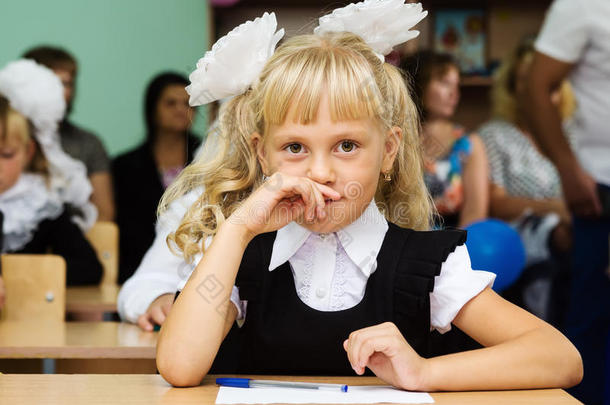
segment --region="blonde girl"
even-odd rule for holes
[[[396,387],[412,390],[456,390],[525,388],[575,385],[582,376],[578,352],[557,330],[500,298],[490,288],[494,275],[471,270],[463,231],[428,231],[434,211],[423,182],[416,110],[398,70],[381,60],[387,49],[377,43],[373,49],[363,38],[380,38],[366,33],[335,32],[345,18],[361,18],[364,23],[351,26],[388,27],[388,17],[411,23],[397,28],[402,34],[423,17],[420,6],[392,1],[366,1],[322,18],[314,35],[297,36],[280,45],[244,89],[236,89],[235,97],[223,107],[217,135],[216,159],[192,163],[166,195],[162,208],[187,192],[203,185],[203,194],[190,208],[169,242],[188,260],[204,249],[203,257],[181,292],[162,327],[157,348],[157,366],[164,379],[176,386],[194,386],[209,372],[338,375],[372,373]],[[191,76],[191,103],[209,102],[227,91],[203,85],[223,62],[232,45],[262,43],[261,48],[273,50],[277,39],[274,14],[268,15],[242,26],[221,40],[198,65],[206,77]],[[431,328],[445,333],[454,324],[488,348],[427,359]],[[251,60],[246,51],[232,53]],[[376,17],[381,15],[383,24],[370,16],[372,8]],[[261,32],[270,33],[263,42]]]
[[[95,252],[86,239],[82,231],[72,219],[69,211],[65,209],[66,195],[60,192],[69,190],[68,181],[61,175],[61,168],[56,165],[58,158],[55,152],[61,151],[53,141],[53,137],[45,138],[44,128],[52,130],[53,115],[57,106],[52,103],[58,99],[61,107],[61,84],[51,71],[30,61],[16,61],[0,70],[0,211],[2,234],[1,253],[46,253],[50,251],[65,258],[67,272],[66,279],[68,285],[97,284],[101,278],[102,268]],[[4,302],[4,295],[11,293],[4,290],[0,276],[0,310]],[[25,91],[31,85],[43,95]],[[73,205],[71,210],[78,210],[79,206]],[[60,178],[63,189],[59,190]]]

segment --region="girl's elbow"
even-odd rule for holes
[[[203,371],[201,369],[195,370],[177,359],[168,358],[167,356],[160,356],[158,355],[156,360],[157,368],[162,377],[170,384],[175,387],[191,387],[199,385],[207,373],[208,370]]]
[[[563,388],[569,388],[574,386],[578,384],[582,381],[584,374],[584,369],[582,359],[579,353],[575,347],[573,347],[573,352],[570,357],[571,357],[570,363],[571,365],[567,370],[562,387]]]

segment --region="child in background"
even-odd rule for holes
[[[69,183],[70,176],[61,176],[61,167],[52,164],[59,161],[55,156],[53,160],[47,158],[46,151],[52,154],[62,150],[53,148],[53,139],[45,138],[47,126],[52,126],[54,113],[57,108],[52,97],[45,98],[22,91],[29,85],[19,81],[26,77],[46,96],[57,91],[59,107],[62,105],[61,84],[51,71],[30,61],[19,61],[0,71],[0,210],[3,216],[2,233],[2,253],[45,253],[49,251],[62,256],[67,262],[67,285],[99,284],[102,273],[102,267],[94,250],[85,238],[81,229],[72,220],[66,204],[70,202],[74,204],[69,211],[88,212],[75,204],[78,200],[68,201],[67,197],[76,194],[77,182]],[[31,122],[13,106],[13,101],[31,116]],[[0,304],[4,303],[4,290],[0,287]],[[41,137],[46,145],[42,147]]]
[[[248,22],[220,40],[199,63],[189,88],[193,105],[235,95],[222,109],[219,128],[222,145],[215,159],[192,163],[165,195],[162,208],[194,188],[204,186],[204,192],[189,209],[170,241],[188,260],[204,249],[203,257],[182,290],[161,329],[157,350],[157,367],[164,378],[177,387],[198,385],[217,359],[237,352],[233,373],[260,374],[362,375],[366,368],[396,387],[412,390],[466,390],[574,386],[582,377],[581,358],[570,342],[554,328],[499,297],[490,288],[494,274],[471,269],[463,230],[428,232],[434,210],[423,181],[417,112],[398,70],[382,60],[393,46],[414,36],[410,28],[425,16],[420,6],[389,0],[353,4],[322,18],[314,35],[294,36],[273,52],[280,37],[273,14]],[[487,348],[426,359],[431,328],[447,332],[453,323]],[[228,89],[227,73],[237,85]],[[345,27],[358,27],[357,33],[345,32]],[[241,327],[234,326],[237,319],[244,321]],[[227,66],[240,70],[227,72]]]

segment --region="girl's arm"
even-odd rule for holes
[[[230,302],[230,296],[244,252],[249,242],[258,234],[275,230],[298,218],[310,221],[325,217],[325,196],[336,200],[341,196],[329,187],[315,183],[308,179],[275,173],[259,188],[221,225],[198,265],[173,306],[162,327],[157,346],[157,366],[162,376],[174,386],[189,386],[198,385],[209,370],[223,340],[236,318],[237,310]]]
[[[147,251],[135,272],[122,286],[118,296],[117,306],[119,314],[122,320],[138,324],[139,327],[145,330],[153,330],[154,324],[162,324],[173,303],[175,293],[191,274],[194,266],[185,262],[183,258],[172,253],[169,248],[166,241],[168,234],[179,225],[187,210],[197,199],[202,193],[202,189],[196,189],[174,201],[169,207],[159,218],[155,227],[156,235],[152,244]]]
[[[463,176],[464,203],[460,215],[459,227],[464,227],[475,221],[486,218],[488,214],[489,197],[488,165],[484,145],[478,135],[468,136],[472,146],[472,151],[464,167]]]
[[[490,191],[490,215],[508,221],[514,220],[521,216],[526,209],[530,209],[535,214],[542,216],[551,213],[557,213],[564,223],[571,223],[570,215],[563,200],[559,199],[550,199],[538,200],[534,199],[507,195],[505,189],[492,183]]]
[[[576,348],[556,329],[522,309],[506,301],[488,287],[463,306],[453,323],[484,346],[485,348],[426,359],[419,356],[406,342],[394,324],[387,323],[353,332],[344,343],[350,362],[357,373],[362,375],[365,366],[371,368],[377,376],[400,388],[411,390],[432,391],[494,390],[501,389],[526,389],[574,386],[581,381],[583,374],[582,360]]]
[[[576,385],[583,377],[582,361],[578,352],[569,340],[553,327],[524,310],[505,300],[488,288],[467,303],[452,322],[474,339],[486,347],[482,349],[447,355],[428,360],[427,390],[454,390],[521,389],[559,387],[567,388]]]
[[[161,329],[157,346],[157,367],[162,376],[173,386],[191,386],[198,385],[209,370],[220,346],[237,315],[237,311],[230,301],[230,296],[243,254],[251,238],[242,226],[226,221],[219,229],[205,254],[174,304]]]

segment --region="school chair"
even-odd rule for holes
[[[118,226],[114,222],[106,221],[97,221],[87,233],[86,237],[94,248],[103,267],[103,276],[100,285],[116,285],[118,276],[119,234]]]
[[[66,276],[66,262],[61,256],[49,254],[2,254],[1,259],[2,276],[4,281],[6,293],[4,308],[0,312],[0,320],[15,321],[21,320],[54,321],[60,322],[64,320],[65,312]]]

